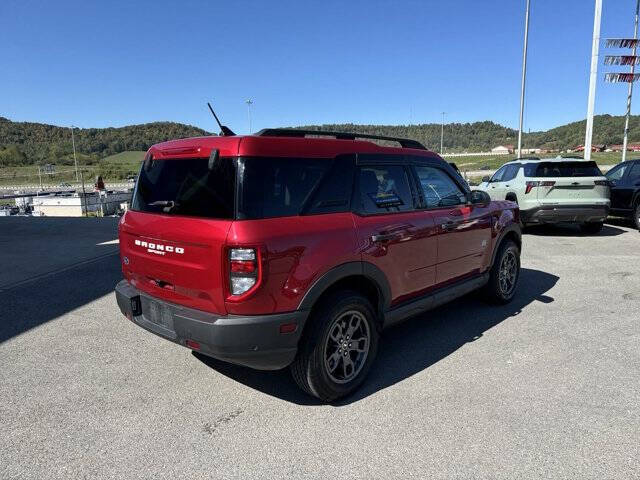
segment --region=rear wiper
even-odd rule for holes
[[[163,211],[167,213],[168,213],[174,208],[178,207],[180,205],[179,204],[172,200],[157,200],[159,201],[155,201],[148,204],[150,206],[156,206],[163,207]]]

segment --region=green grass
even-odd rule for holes
[[[128,151],[106,157],[91,165],[83,165],[79,159],[79,170],[83,172],[85,183],[92,185],[96,175],[102,175],[106,183],[113,182],[119,182],[138,172],[145,153],[141,151]],[[7,185],[37,185],[40,181],[38,173],[38,167],[34,165],[17,167],[6,167],[0,168],[0,186]],[[55,175],[42,174],[42,185],[58,185],[62,183],[76,183],[75,170],[74,165],[63,164],[65,165],[55,165]]]
[[[146,152],[142,151],[127,151],[109,156],[102,159],[101,162],[114,163],[118,163],[130,165],[134,164],[138,166],[143,159]]]

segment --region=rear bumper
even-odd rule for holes
[[[600,204],[598,205],[544,205],[526,210],[520,210],[521,219],[522,223],[527,224],[565,223],[566,222],[572,223],[601,222],[605,220],[609,212],[609,206]]]
[[[127,281],[123,280],[117,284],[115,292],[118,305],[122,313],[139,326],[155,334],[180,345],[187,346],[187,339],[199,343],[197,351],[217,359],[262,370],[275,370],[283,368],[290,364],[296,356],[298,341],[301,335],[308,312],[300,311],[280,314],[249,316],[218,315],[169,303],[150,296],[130,285]],[[297,323],[297,329],[291,333],[280,333],[280,324]],[[134,315],[133,304],[139,305],[141,311]]]

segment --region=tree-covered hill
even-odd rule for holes
[[[0,116],[0,166],[28,165],[42,163],[68,164],[73,161],[71,132],[69,128],[30,122],[13,122]],[[196,127],[172,122],[157,122],[116,128],[92,128],[75,130],[76,150],[84,163],[93,163],[107,156],[125,151],[146,150],[153,144],[170,139],[208,135],[206,131]]]
[[[73,163],[71,133],[69,128],[29,122],[16,122],[0,117],[0,167],[54,163],[64,165]],[[117,128],[93,128],[76,130],[75,140],[80,164],[98,164],[102,158],[125,151],[144,151],[152,144],[171,139],[207,135],[206,131],[196,127],[170,122],[158,122]],[[444,143],[446,152],[477,151],[487,151],[498,145],[517,144],[517,131],[489,121],[445,124]],[[328,124],[303,127],[298,128],[333,130],[411,138],[421,142],[430,149],[440,151],[441,124],[397,125]],[[585,120],[540,132],[524,133],[523,144],[527,148],[536,147],[562,150],[580,145],[584,142]],[[595,117],[593,144],[622,144],[624,116],[599,115]],[[640,116],[631,116],[629,142],[640,142]]]

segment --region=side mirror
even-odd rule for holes
[[[469,196],[470,203],[474,205],[484,206],[488,205],[491,201],[489,194],[483,191],[479,190],[472,190]]]
[[[482,177],[482,182],[485,183],[486,183],[490,182],[490,178],[489,176],[486,176]]]

